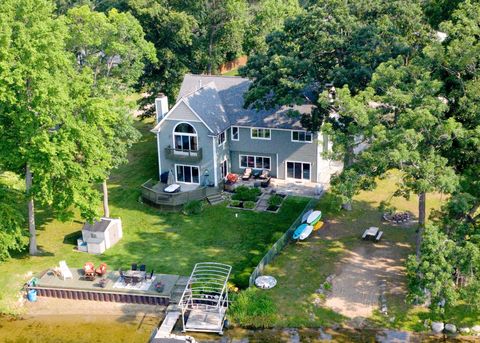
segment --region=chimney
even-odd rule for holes
[[[166,96],[162,93],[161,92],[155,100],[156,120],[157,124],[167,113],[168,111],[168,97]]]

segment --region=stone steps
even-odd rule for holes
[[[225,201],[224,197],[220,194],[216,194],[207,197],[208,202],[212,205],[215,205],[223,202],[224,201]]]

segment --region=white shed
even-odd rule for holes
[[[94,254],[100,254],[118,242],[123,237],[121,218],[106,218],[104,217],[93,223],[85,223],[82,229],[82,238],[77,240],[78,250]]]

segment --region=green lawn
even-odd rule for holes
[[[231,70],[222,74],[222,76],[239,76],[238,69],[240,68],[235,68]]]
[[[335,199],[329,192],[322,198],[317,206],[323,213],[328,223],[328,234],[315,234],[305,241],[289,245],[266,270],[265,274],[274,275],[278,280],[277,286],[273,289],[268,291],[278,307],[278,326],[299,327],[316,327],[346,320],[341,315],[325,307],[314,305],[315,298],[323,297],[314,292],[325,280],[328,275],[335,273],[337,265],[346,252],[354,250],[362,242],[359,238],[363,229],[370,226],[380,226],[388,240],[398,246],[398,256],[403,260],[407,254],[413,252],[415,227],[403,228],[393,227],[380,222],[381,212],[377,209],[381,201],[388,201],[401,212],[407,210],[416,215],[418,203],[416,197],[409,200],[392,196],[399,176],[398,172],[392,171],[387,178],[378,181],[378,186],[374,191],[362,192],[354,198],[353,211],[339,211],[333,206]],[[419,323],[423,324],[423,319],[429,315],[424,309],[413,308],[405,303],[404,297],[387,295],[390,315],[395,316],[395,320],[391,322],[376,314],[372,319],[372,324],[387,327],[406,328],[412,330],[420,330]],[[427,207],[429,212],[433,209],[438,209],[445,197],[440,194],[428,194],[427,199]],[[400,280],[400,285],[404,284],[405,280]]]
[[[151,124],[138,122],[137,126],[143,132],[143,137],[132,149],[129,155],[129,163],[114,172],[109,183],[111,216],[122,218],[123,223],[124,237],[118,244],[99,257],[78,252],[74,248],[82,226],[80,218],[64,223],[51,219],[47,211],[39,211],[37,218],[39,228],[38,243],[42,251],[42,256],[30,257],[24,254],[15,257],[7,262],[0,264],[0,312],[18,312],[14,305],[18,297],[18,292],[31,273],[35,273],[58,264],[59,260],[66,260],[70,267],[80,267],[87,261],[97,262],[104,261],[113,268],[128,268],[132,262],[141,262],[146,264],[148,269],[154,268],[156,272],[188,275],[196,262],[213,261],[227,263],[233,266],[233,282],[241,286],[247,286],[249,274],[270,247],[283,233],[301,212],[308,202],[308,198],[288,197],[279,214],[235,211],[223,205],[213,206],[208,205],[202,214],[194,216],[163,212],[139,203],[140,185],[150,178],[155,178],[158,172],[154,135],[149,132]]]

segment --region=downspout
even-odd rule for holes
[[[216,141],[216,137],[214,136],[212,136],[213,154],[213,162],[214,180],[214,184],[216,188],[218,186],[217,167],[217,158]]]
[[[160,143],[160,131],[157,131],[156,136],[157,134],[157,145],[158,159],[159,177],[159,181],[161,181],[161,176],[162,172],[161,165]]]

